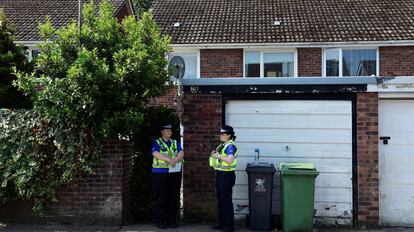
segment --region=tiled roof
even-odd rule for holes
[[[0,8],[4,9],[6,16],[14,26],[16,34],[16,39],[20,41],[36,41],[40,40],[38,29],[39,22],[44,22],[47,15],[51,18],[53,26],[58,27],[66,25],[70,22],[78,17],[78,0],[0,0]],[[110,0],[114,7],[115,12],[123,5],[126,0]],[[102,1],[96,0],[94,1],[97,5]]]
[[[168,34],[173,37],[172,44],[207,44],[230,43],[281,43],[304,42],[332,42],[367,41],[414,40],[414,0],[155,0],[153,7],[154,18],[158,23],[163,34]],[[274,21],[280,21],[280,26],[273,26]],[[180,27],[174,27],[174,22],[181,22]]]

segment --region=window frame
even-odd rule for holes
[[[372,50],[376,50],[376,72],[375,76],[378,77],[380,72],[379,55],[379,47],[327,47],[322,49],[322,76],[325,77],[343,77],[343,50],[366,50],[370,49]],[[337,76],[326,76],[326,51],[331,51],[333,50],[338,50],[339,52],[339,75]],[[350,76],[345,76],[345,77],[349,77]]]
[[[26,52],[27,50],[27,57],[30,62],[34,59],[33,54],[35,51],[39,51],[40,53],[40,49],[37,46],[33,45],[23,45],[27,47]]]
[[[246,48],[244,49],[243,50],[243,78],[297,78],[298,76],[298,57],[297,50],[296,48],[292,49],[289,48],[285,49],[280,49],[262,48],[256,49],[250,48]],[[264,77],[264,54],[267,53],[293,53],[294,71],[293,76],[289,77]],[[246,74],[246,52],[259,52],[259,54],[260,60],[259,58],[260,66],[260,76],[258,77],[247,77]]]
[[[200,49],[196,49],[180,48],[175,48],[173,51],[168,54],[168,60],[170,61],[171,58],[176,55],[185,54],[196,54],[197,59],[196,66],[197,64],[196,71],[196,78],[193,79],[199,79],[200,77]]]

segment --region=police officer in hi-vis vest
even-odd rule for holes
[[[214,229],[229,232],[234,230],[234,215],[232,199],[232,190],[235,183],[235,171],[237,163],[237,157],[238,151],[234,142],[236,138],[235,133],[232,127],[225,125],[220,131],[220,140],[222,143],[212,153],[209,161],[211,166],[216,170],[216,189],[218,208],[218,224],[212,227]]]
[[[155,205],[155,221],[158,228],[163,229],[168,227],[173,228],[177,228],[177,222],[179,206],[182,171],[182,166],[184,154],[180,143],[175,140],[171,139],[172,133],[172,126],[170,123],[166,123],[161,126],[161,137],[157,139],[153,142],[152,155],[153,155],[152,174],[152,180]]]

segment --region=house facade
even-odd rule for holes
[[[216,216],[214,174],[207,162],[210,153],[218,144],[217,132],[222,125],[229,124],[235,128],[239,150],[239,159],[233,196],[236,214],[241,217],[248,212],[248,194],[246,164],[253,161],[255,148],[260,149],[261,161],[277,164],[281,162],[313,162],[321,174],[316,178],[315,201],[315,223],[327,225],[385,225],[414,226],[413,206],[414,174],[411,167],[414,162],[414,124],[411,120],[414,116],[413,86],[414,82],[414,3],[410,1],[330,1],[270,0],[259,1],[255,0],[232,1],[220,0],[155,0],[152,11],[162,33],[171,35],[173,51],[169,57],[182,56],[186,65],[186,71],[182,81],[183,89],[183,107],[184,149],[186,153],[186,165],[184,171],[184,217],[212,221]],[[275,179],[273,214],[280,215],[280,183]]]
[[[320,173],[316,180],[315,201],[315,220],[318,225],[385,225],[414,226],[413,204],[414,194],[414,173],[411,167],[414,162],[414,124],[411,120],[414,115],[414,3],[410,0],[304,1],[300,0],[154,0],[152,11],[162,33],[171,36],[173,51],[169,56],[181,56],[187,66],[182,82],[182,104],[173,89],[166,96],[155,99],[151,104],[179,107],[183,120],[186,161],[184,172],[184,217],[194,220],[215,220],[216,211],[214,174],[207,162],[210,152],[218,143],[217,132],[224,123],[235,127],[239,149],[239,161],[233,199],[237,217],[244,217],[248,210],[246,163],[252,162],[255,148],[260,149],[261,161],[277,164],[283,162],[313,162]],[[50,206],[50,214],[62,221],[113,224],[122,223],[128,201],[126,193],[128,189],[126,182],[128,146],[117,141],[109,141],[105,145],[103,165],[77,189],[62,189],[59,204]],[[36,54],[35,44],[40,40],[37,30],[38,22],[50,16],[55,27],[62,26],[77,18],[77,1],[44,1],[4,0],[0,4],[16,28],[18,42],[28,46],[32,56]],[[13,202],[0,210],[0,218],[32,220],[30,204]],[[120,19],[133,12],[129,1],[113,0],[116,15]],[[273,214],[280,214],[279,181],[275,180]],[[20,218],[11,213],[19,211],[29,213]]]

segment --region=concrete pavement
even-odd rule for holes
[[[210,228],[211,224],[188,224],[182,225],[176,229],[169,229],[161,230],[157,229],[154,225],[150,224],[135,225],[115,226],[78,226],[55,224],[49,225],[27,224],[10,224],[0,223],[0,232],[62,232],[155,232],[159,231],[166,232],[204,232],[215,231]],[[388,227],[386,228],[373,228],[347,229],[327,228],[319,229],[315,229],[314,232],[359,232],[363,231],[376,232],[414,232],[414,228],[404,228]],[[236,231],[241,232],[251,231],[246,228],[240,226],[236,228]],[[278,232],[277,229],[273,231]]]

